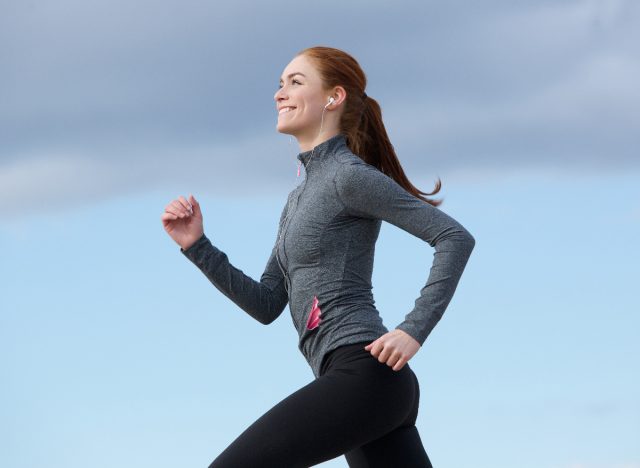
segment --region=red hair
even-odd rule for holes
[[[431,200],[422,195],[434,195],[441,190],[441,182],[439,178],[433,191],[429,193],[420,191],[408,180],[389,139],[382,118],[381,108],[376,100],[368,96],[363,100],[367,79],[364,72],[356,60],[349,54],[339,49],[321,46],[316,46],[303,49],[296,56],[304,55],[312,61],[324,82],[324,89],[328,90],[336,86],[342,86],[347,94],[344,104],[344,108],[339,125],[340,132],[346,135],[349,149],[366,162],[392,178],[408,192],[434,206],[439,206],[443,200]]]

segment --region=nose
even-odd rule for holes
[[[282,95],[284,88],[284,87],[280,88],[279,88],[274,95],[274,99],[277,104],[279,101],[279,100],[283,99]]]

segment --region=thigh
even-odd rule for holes
[[[259,418],[232,442],[211,464],[209,468],[249,468],[283,466],[289,468],[306,468],[337,457],[380,437],[402,424],[412,409],[414,384],[410,372],[394,371],[366,352],[356,356],[352,353],[336,360],[325,374],[286,397]]]
[[[424,448],[419,434],[415,425],[398,427],[380,438],[344,454],[350,468],[385,468],[396,466],[406,468],[433,468]]]

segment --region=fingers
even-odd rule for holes
[[[181,195],[176,199],[171,201],[165,208],[165,210],[161,217],[162,222],[166,225],[175,220],[180,219],[188,220],[192,216],[201,220],[202,218],[202,214],[199,203],[191,193],[188,199]]]
[[[178,219],[178,217],[174,214],[168,212],[164,212],[161,216],[161,221],[168,221]]]
[[[402,353],[400,351],[389,346],[387,346],[381,352],[378,357],[379,362],[384,363],[391,367],[396,363],[396,361],[402,357]]]
[[[171,213],[175,215],[179,218],[185,218],[190,215],[190,211],[184,208],[184,206],[178,200],[174,200],[168,204],[165,211]]]
[[[381,363],[385,364],[390,367],[395,371],[402,369],[408,360],[408,356],[404,354],[399,350],[395,349],[391,346],[378,343],[374,343],[373,346],[369,345],[366,347],[370,347],[370,353]]]
[[[193,214],[198,217],[202,218],[202,214],[199,203],[191,193],[189,196],[189,201],[191,204],[193,210]]]
[[[379,360],[387,365],[387,366],[392,368],[392,370],[397,371],[401,369],[405,364],[408,361],[407,356],[398,351],[392,353],[387,359]]]
[[[396,371],[400,370],[404,366],[407,361],[405,357],[401,355],[395,364],[391,361],[388,362],[388,365],[391,366],[394,371]]]
[[[193,210],[191,205],[186,199],[186,198],[181,195],[180,195],[178,199],[178,200],[182,205],[185,210],[191,214],[193,214]]]
[[[377,356],[379,362],[384,363],[386,362],[388,358],[390,353],[389,353],[388,349],[383,347]]]
[[[377,358],[379,354],[383,347],[381,343],[378,341],[373,341],[375,342],[371,343],[365,347],[365,351],[367,348],[371,355]]]
[[[175,215],[178,218],[187,218],[193,214],[193,210],[190,203],[181,195],[179,198],[170,202],[165,208],[165,212]]]

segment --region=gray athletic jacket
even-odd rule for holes
[[[263,324],[269,324],[279,317],[288,303],[299,338],[299,349],[311,367],[315,377],[319,377],[323,356],[338,346],[376,339],[388,332],[374,304],[371,283],[375,245],[383,220],[393,224],[425,241],[435,249],[434,258],[426,284],[421,290],[414,307],[396,328],[405,331],[422,345],[443,314],[452,297],[475,244],[475,239],[462,225],[439,209],[413,196],[392,179],[350,151],[344,134],[337,134],[311,150],[299,153],[297,157],[305,166],[305,180],[291,191],[280,218],[277,238],[259,283],[230,263],[226,254],[211,243],[204,233],[188,250],[179,250],[202,271],[215,287],[251,316]]]

